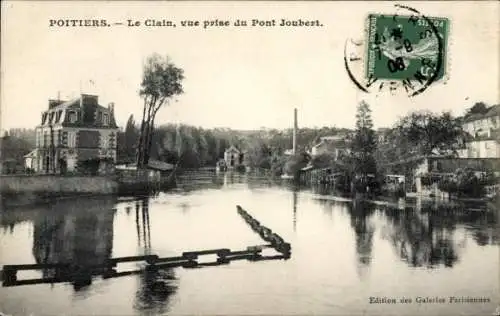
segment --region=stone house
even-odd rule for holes
[[[245,161],[244,160],[244,153],[238,149],[233,145],[231,146],[225,150],[224,155],[224,160],[227,168],[230,169],[235,168],[241,165],[244,165]]]
[[[32,165],[35,172],[40,173],[63,173],[67,171],[75,171],[78,162],[97,160],[107,160],[116,163],[117,134],[119,130],[115,120],[113,102],[106,107],[98,104],[98,96],[83,94],[78,98],[70,101],[54,100],[49,100],[48,107],[41,115],[41,123],[36,128],[36,144],[35,155]]]
[[[464,120],[462,127],[469,137],[465,142],[465,148],[459,151],[459,157],[464,158],[500,158],[500,105],[494,105],[489,108],[487,112],[482,114],[478,113],[467,116]]]
[[[321,137],[319,143],[311,147],[310,153],[312,157],[315,157],[324,154],[329,154],[333,155],[334,159],[338,159],[342,153],[347,153],[349,149],[344,135],[336,135],[334,136],[327,136]]]

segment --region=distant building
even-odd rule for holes
[[[37,148],[26,155],[24,157],[25,165],[25,169],[28,170],[35,170],[36,161],[37,157]]]
[[[478,113],[467,116],[464,120],[462,127],[467,132],[469,137],[465,142],[465,149],[459,150],[459,158],[500,158],[500,105],[495,105],[490,107],[486,113],[482,114]]]
[[[319,143],[318,143],[312,147],[310,152],[312,157],[318,156],[324,154],[330,154],[334,156],[334,159],[338,159],[341,154],[349,151],[347,142],[344,135],[336,135],[332,136],[327,136],[321,137]]]
[[[78,162],[106,158],[116,163],[117,135],[119,130],[116,124],[114,113],[114,106],[112,102],[106,107],[99,105],[98,96],[83,94],[78,98],[70,101],[54,100],[49,100],[48,109],[41,114],[41,125],[36,127],[36,146],[33,166],[34,172],[45,173],[56,173],[75,170]]]
[[[224,158],[225,164],[228,169],[234,168],[244,164],[244,153],[242,152],[234,146],[231,146],[225,150],[224,154]]]

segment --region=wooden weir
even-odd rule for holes
[[[48,283],[71,282],[75,285],[90,285],[93,276],[100,276],[104,279],[143,273],[143,269],[117,272],[116,268],[119,263],[132,262],[145,262],[145,271],[155,271],[162,269],[181,267],[186,268],[197,268],[222,265],[238,260],[258,261],[286,259],[290,259],[290,244],[285,242],[278,234],[274,233],[268,228],[262,225],[238,205],[237,211],[251,227],[255,231],[268,243],[263,245],[249,246],[244,250],[232,251],[227,248],[183,252],[181,256],[167,257],[161,257],[154,255],[131,256],[107,259],[103,264],[95,266],[80,266],[69,263],[50,263],[36,264],[4,265],[1,275],[4,287]],[[55,276],[47,278],[17,280],[17,272],[25,270],[53,270]],[[212,262],[198,262],[199,257],[206,255],[216,255],[217,259]],[[261,255],[262,250],[267,248],[274,248],[280,255]]]

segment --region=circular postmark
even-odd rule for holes
[[[361,40],[348,39],[345,44],[344,51],[344,64],[350,80],[363,92],[377,94],[388,90],[392,94],[399,90],[405,91],[408,96],[412,97],[420,94],[430,87],[433,83],[444,79],[446,75],[446,52],[449,24],[448,18],[425,16],[415,9],[401,5],[396,5],[397,10],[405,10],[404,14],[370,14],[366,22],[366,38]]]

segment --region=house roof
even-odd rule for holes
[[[32,151],[25,155],[24,154],[24,158],[29,158],[38,156],[37,155],[37,153],[38,149],[36,149],[32,150]]]
[[[235,152],[240,153],[240,149],[239,151],[234,145],[231,145],[230,147],[225,150],[225,152],[229,152],[231,151]]]
[[[485,113],[477,113],[470,115],[469,115],[464,118],[464,122],[467,123],[487,118],[496,116],[500,116],[500,104],[499,104],[489,107],[487,112]]]
[[[42,115],[42,125],[53,124],[61,124],[64,126],[82,126],[106,128],[117,128],[117,127],[114,115],[114,110],[111,104],[109,108],[98,104],[98,96],[94,95],[83,94],[79,97],[68,101],[58,100],[49,100],[49,108]],[[73,109],[79,113],[77,122],[70,122],[67,112],[71,109]],[[103,123],[97,119],[98,117],[97,113],[102,113],[102,115],[109,115],[109,120],[106,126]],[[54,117],[56,121],[52,121]]]
[[[488,111],[485,115],[485,117],[498,116],[500,115],[500,104],[496,105],[493,105]]]

